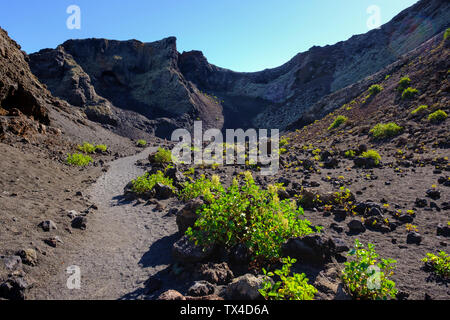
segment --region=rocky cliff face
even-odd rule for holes
[[[110,109],[118,121],[127,121],[116,108],[131,111],[147,118],[151,122],[141,121],[143,126],[149,125],[158,135],[166,137],[172,128],[181,126],[189,128],[196,119],[204,120],[205,127],[227,128],[252,127],[285,129],[292,123],[306,123],[321,116],[310,112],[316,104],[329,95],[350,87],[344,94],[358,96],[371,82],[357,83],[362,79],[378,72],[449,26],[450,16],[450,2],[443,0],[422,0],[397,16],[390,22],[380,28],[331,46],[315,47],[304,53],[299,54],[287,63],[277,68],[253,73],[240,73],[211,65],[200,51],[177,53],[175,37],[151,43],[143,43],[135,40],[127,41],[113,41],[102,39],[70,40],[54,50],[45,50],[30,56],[32,70],[42,82],[46,83],[53,94],[91,111],[91,117],[95,119],[101,114],[111,118]],[[327,102],[327,110],[339,107],[339,99]]]
[[[102,39],[72,40],[66,42],[54,50],[46,49],[30,56],[30,65],[34,73],[49,87],[53,94],[67,100],[74,105],[84,108],[91,119],[104,122],[106,118],[116,121],[130,122],[129,117],[124,117],[117,109],[135,112],[155,121],[148,124],[156,134],[167,137],[167,133],[178,126],[189,127],[195,119],[199,118],[204,121],[207,127],[223,127],[222,109],[219,103],[202,93],[191,83],[185,80],[178,68],[178,54],[174,37],[151,43],[143,43],[135,40],[127,41],[114,41]]]
[[[237,73],[210,65],[200,52],[182,53],[180,60],[180,68],[187,79],[195,83],[202,89],[215,93],[224,100],[224,109],[240,112],[250,111],[250,122],[257,127],[266,127],[285,128],[290,123],[305,116],[315,118],[309,112],[310,108],[323,97],[353,84],[377,72],[396,61],[404,54],[412,50],[449,26],[450,16],[450,2],[443,0],[419,1],[419,2],[410,8],[397,15],[394,19],[377,30],[373,30],[365,34],[354,36],[348,40],[331,46],[315,47],[304,53],[300,53],[290,61],[281,67],[254,73]],[[356,96],[360,93],[356,91],[352,93]]]
[[[26,55],[20,50],[20,46],[8,36],[7,32],[0,28],[0,115],[5,116],[18,111],[39,121],[47,125],[49,121],[46,105],[52,98],[49,93],[31,72],[26,60]]]

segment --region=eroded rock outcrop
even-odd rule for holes
[[[27,62],[26,61],[27,57],[21,50],[20,46],[13,40],[8,35],[6,31],[0,28],[0,115],[10,115],[12,110],[17,110],[21,113],[34,119],[46,125],[50,123],[46,106],[51,98],[48,92],[44,87],[31,72]]]

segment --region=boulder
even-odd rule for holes
[[[172,248],[172,255],[175,261],[185,264],[188,263],[195,263],[204,261],[210,257],[211,257],[214,251],[213,248],[204,248],[196,245],[189,240],[187,236],[184,236],[174,244]]]
[[[170,187],[161,183],[157,183],[154,188],[154,192],[155,196],[158,200],[165,200],[173,197],[174,196],[175,196],[174,190]]]
[[[354,159],[354,163],[355,167],[365,168],[368,169],[372,168],[377,167],[377,166],[374,159],[370,158],[360,157],[358,157]]]
[[[413,244],[420,245],[422,241],[422,237],[419,233],[415,232],[409,232],[407,236],[407,244]]]
[[[439,236],[450,237],[450,226],[448,225],[439,224],[437,228],[437,235]]]
[[[355,220],[357,219],[353,220],[348,223],[349,231],[354,234],[357,234],[362,233],[366,231],[366,228],[363,223],[359,220]]]
[[[301,238],[293,238],[284,243],[282,247],[283,256],[288,256],[292,258],[295,258],[302,263],[306,263],[316,265],[321,265],[331,260],[331,257],[343,252],[350,250],[343,240],[333,237],[328,237],[322,234],[319,235],[312,235]]]
[[[32,283],[28,280],[22,277],[15,277],[17,276],[9,278],[0,284],[0,298],[11,300],[25,300],[25,290],[31,287]]]
[[[186,299],[180,292],[173,290],[168,290],[160,295],[157,300],[170,301],[182,300],[186,300]]]
[[[72,227],[77,229],[86,230],[87,226],[87,218],[83,216],[78,216],[72,220]]]
[[[233,273],[226,262],[218,264],[210,263],[202,265],[200,269],[201,278],[211,283],[220,285],[224,285],[230,282],[234,277]]]
[[[247,274],[240,277],[234,279],[226,288],[225,292],[228,299],[233,300],[245,300],[249,301],[258,300],[264,300],[259,291],[262,287],[263,283],[265,280],[265,276],[255,276],[251,274]]]
[[[18,252],[18,254],[21,258],[23,263],[28,265],[35,266],[37,263],[37,254],[35,250],[33,249],[26,249]]]
[[[184,234],[189,227],[194,227],[195,223],[198,218],[197,211],[205,202],[200,198],[190,200],[177,214],[176,221],[180,234]]]
[[[188,290],[188,295],[194,297],[199,297],[211,295],[215,292],[215,286],[210,283],[206,281],[196,281]]]
[[[57,227],[56,223],[51,220],[47,220],[42,222],[38,225],[46,232],[48,232],[52,230],[57,230]]]

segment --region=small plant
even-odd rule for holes
[[[90,156],[82,154],[77,153],[75,154],[68,154],[66,161],[69,165],[71,165],[83,167],[89,165],[93,160]]]
[[[296,201],[288,200],[281,201],[278,197],[279,185],[269,185],[267,190],[262,190],[255,182],[250,172],[246,172],[233,180],[232,185],[226,190],[216,195],[211,203],[205,206],[198,212],[199,217],[195,224],[195,228],[189,228],[186,233],[190,240],[205,247],[220,245],[226,248],[231,248],[239,244],[245,245],[251,254],[257,261],[266,260],[272,261],[280,258],[282,244],[287,240],[294,237],[301,237],[314,232],[309,221],[300,219],[304,209],[297,207]]]
[[[347,290],[354,298],[368,300],[385,300],[396,297],[397,291],[395,287],[395,282],[389,279],[393,274],[393,265],[397,261],[390,259],[379,259],[379,255],[375,252],[374,245],[369,243],[366,250],[363,245],[357,238],[355,241],[355,248],[348,253],[348,255],[356,258],[352,261],[345,263],[345,267],[342,273],[342,279]]]
[[[416,115],[421,115],[425,114],[428,109],[428,106],[426,105],[422,105],[420,106],[411,112],[411,115],[415,116]]]
[[[381,85],[377,84],[373,85],[369,88],[369,91],[368,89],[370,95],[372,96],[377,94],[383,90],[383,87]]]
[[[412,99],[417,93],[418,95],[418,90],[414,88],[409,87],[405,89],[402,94],[402,98],[403,100],[408,99]]]
[[[93,145],[87,142],[84,142],[83,145],[78,145],[78,150],[81,151],[86,154],[91,154],[95,153],[96,149],[97,148]]]
[[[367,152],[363,152],[361,156],[364,158],[370,158],[374,160],[375,165],[379,165],[381,160],[381,156],[380,155],[377,151],[373,150],[368,150]]]
[[[408,88],[411,83],[411,79],[408,77],[403,77],[399,82],[397,88],[399,92],[403,92],[406,88]]]
[[[447,28],[445,32],[444,33],[444,41],[448,39],[450,36],[450,28]]]
[[[211,180],[207,179],[203,174],[199,179],[192,183],[185,183],[183,190],[181,190],[179,194],[179,198],[183,201],[188,201],[197,197],[204,196],[206,200],[213,201],[213,192],[220,192],[218,193],[224,192],[224,189],[220,182],[220,177],[213,175]]]
[[[429,115],[428,120],[433,123],[438,123],[444,121],[448,116],[446,112],[442,110],[437,110],[437,111]]]
[[[264,274],[268,279],[263,284],[263,288],[259,290],[262,296],[267,300],[314,300],[314,295],[318,292],[315,287],[309,284],[305,274],[300,274],[294,273],[291,277],[291,266],[298,261],[295,259],[288,258],[282,258],[283,265],[281,270],[276,270],[272,273],[263,269]],[[273,283],[269,277],[273,278],[276,274],[281,280]]]
[[[142,194],[153,190],[156,184],[159,183],[171,187],[174,191],[173,182],[170,178],[165,177],[161,171],[159,171],[155,174],[151,175],[147,173],[142,176],[132,180],[132,191],[138,194]]]
[[[288,145],[289,143],[289,138],[285,137],[282,137],[280,140],[279,146],[282,147],[284,147]]]
[[[436,273],[445,278],[449,278],[450,276],[450,256],[443,251],[441,251],[438,255],[427,253],[427,257],[421,260],[427,265],[427,266],[433,269]]]
[[[345,152],[345,157],[348,158],[354,158],[356,156],[356,152],[353,150],[349,150]]]
[[[163,148],[159,148],[155,155],[154,153],[153,160],[154,162],[160,164],[167,164],[172,162],[172,155],[171,151]]]
[[[137,141],[136,144],[138,147],[145,147],[147,145],[147,141],[142,139],[141,139]]]
[[[329,130],[331,130],[339,127],[343,124],[348,121],[348,118],[344,116],[340,115],[342,116],[338,116],[330,126],[328,129]]]
[[[101,145],[97,145],[96,144],[95,149],[98,153],[98,151],[102,152],[106,152],[108,148],[106,145],[102,144]]]
[[[405,227],[408,233],[409,232],[418,232],[418,227],[409,223],[405,225]]]
[[[396,136],[402,132],[403,128],[399,126],[395,123],[391,122],[392,123],[384,124],[377,124],[374,128],[370,130],[370,133],[377,139],[381,139],[390,138]]]

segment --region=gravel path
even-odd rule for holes
[[[49,299],[132,299],[137,298],[142,291],[145,282],[149,277],[166,268],[170,261],[170,250],[177,229],[174,217],[165,217],[166,212],[153,212],[154,206],[136,205],[125,201],[122,197],[124,188],[129,181],[143,174],[143,170],[135,165],[136,160],[145,159],[154,149],[150,148],[137,155],[116,160],[110,164],[110,168],[92,187],[89,191],[92,200],[100,209],[94,214],[88,216],[88,223],[84,242],[77,252],[70,255],[64,263],[60,273],[53,284],[49,284],[48,288],[53,288],[49,294]],[[70,275],[65,272],[66,268],[72,265],[80,266],[81,275],[81,290],[68,290],[66,284],[67,280]]]

